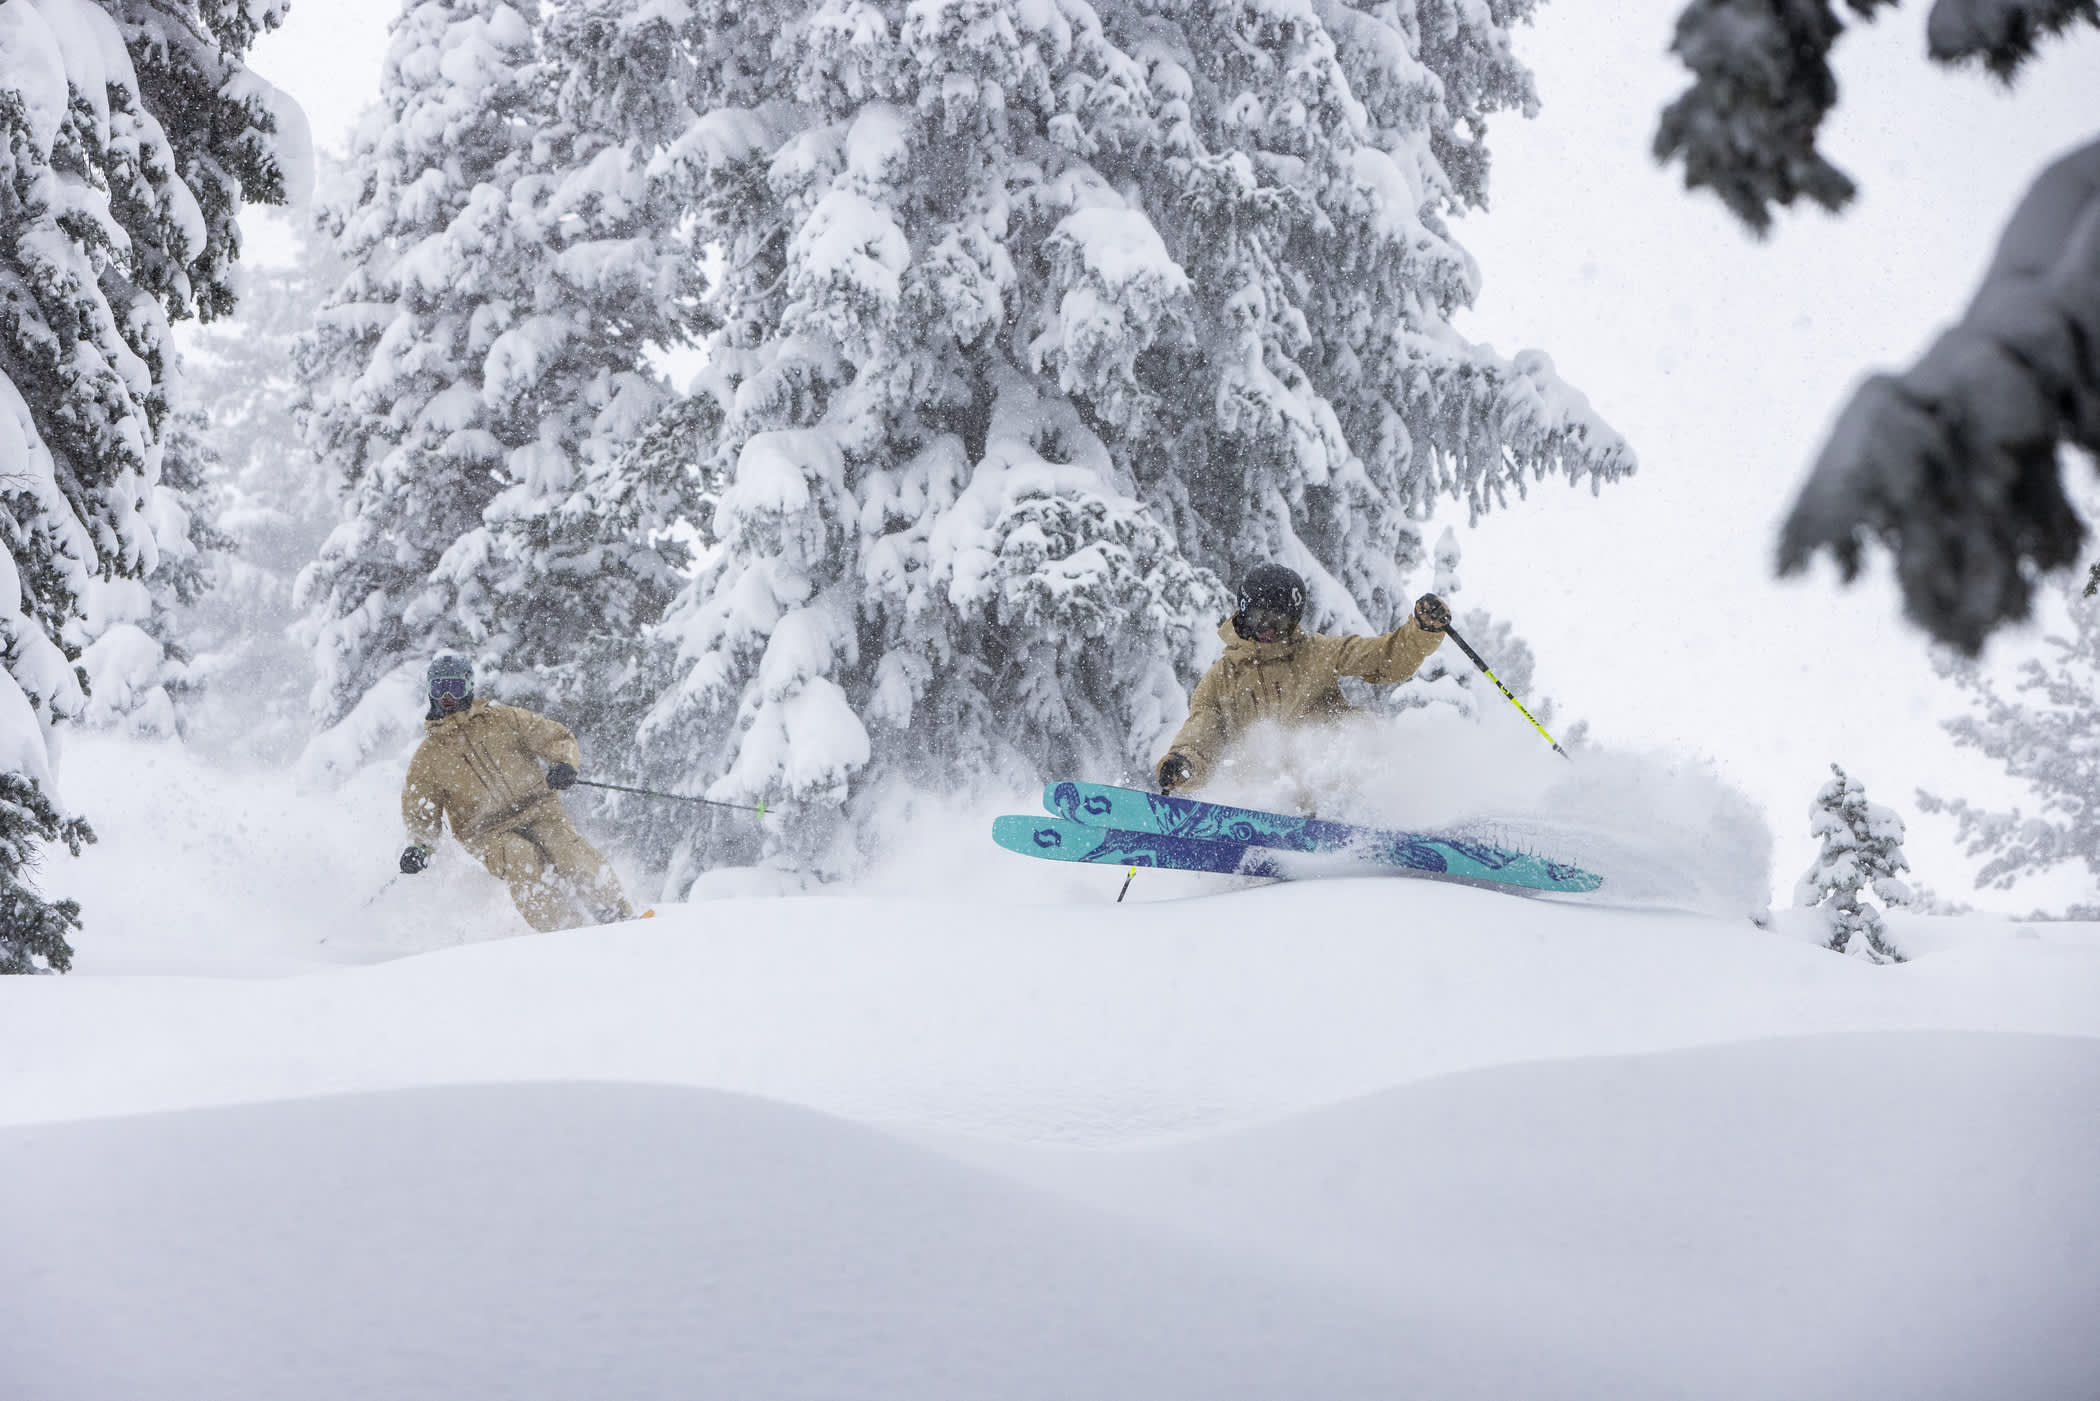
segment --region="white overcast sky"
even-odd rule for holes
[[[1942,894],[2016,911],[2092,896],[2082,870],[2011,893],[1972,893],[1948,823],[1915,812],[1919,786],[2005,804],[2021,796],[1986,762],[1954,748],[1938,727],[1957,699],[1932,673],[1923,637],[1902,622],[1885,566],[1860,587],[1839,589],[1830,570],[1780,585],[1769,569],[1777,526],[1837,410],[1864,373],[1907,365],[1964,305],[2019,194],[2048,160],[2100,132],[2100,33],[2052,43],[2010,92],[1978,72],[1941,70],[1923,58],[1926,5],[1917,1],[1850,29],[1836,50],[1841,96],[1824,149],[1863,189],[1846,215],[1795,210],[1762,245],[1742,233],[1709,195],[1690,196],[1647,155],[1658,113],[1686,81],[1666,50],[1680,0],[1621,0],[1605,7],[1558,0],[1516,36],[1519,53],[1536,73],[1544,110],[1534,122],[1506,114],[1493,125],[1493,208],[1457,228],[1483,269],[1484,292],[1460,329],[1505,351],[1541,347],[1638,450],[1640,475],[1593,498],[1555,483],[1460,535],[1464,556],[1459,603],[1508,617],[1539,654],[1539,686],[1604,742],[1703,757],[1766,806],[1775,834],[1775,895],[1783,900],[1813,854],[1805,811],[1833,759],[1910,820],[1914,872]],[[376,90],[393,0],[295,0],[285,28],[258,41],[253,67],[303,104],[319,147],[337,151]],[[260,219],[252,224],[253,254],[267,259],[282,242]]]

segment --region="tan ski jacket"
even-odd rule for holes
[[[412,842],[434,846],[445,820],[456,837],[468,843],[520,823],[546,802],[558,805],[558,795],[547,787],[544,765],[558,760],[577,765],[581,754],[573,734],[560,723],[523,709],[477,698],[467,710],[426,721],[427,735],[413,756],[402,796],[403,818]]]
[[[1226,651],[1201,680],[1191,698],[1189,716],[1168,750],[1186,756],[1195,771],[1186,787],[1199,787],[1208,781],[1224,751],[1251,726],[1266,719],[1288,727],[1331,720],[1352,710],[1338,684],[1340,676],[1355,676],[1373,684],[1391,684],[1408,679],[1441,643],[1443,634],[1425,632],[1410,619],[1388,634],[1375,637],[1335,636],[1295,631],[1288,637],[1268,644],[1239,637],[1228,618],[1218,629]]]

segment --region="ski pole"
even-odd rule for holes
[[[358,907],[360,912],[368,910],[398,882],[402,873],[396,872]],[[324,933],[317,942],[324,945],[329,942],[329,935]]]
[[[1117,897],[1117,903],[1121,903],[1133,880],[1138,866],[1134,864],[1129,867],[1124,881]]]
[[[401,877],[401,873],[397,873],[391,877],[360,906],[361,910],[370,908],[389,890],[396,884]]]
[[[574,786],[585,786],[604,790],[701,805],[706,805],[756,813],[761,819],[767,812],[770,806],[763,801],[755,806],[723,802],[704,798],[595,781],[578,778],[574,780]]]
[[[1443,630],[1450,638],[1526,719],[1565,760],[1572,758],[1553,738],[1491,670],[1483,658],[1448,623]]]

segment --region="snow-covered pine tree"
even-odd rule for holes
[[[1827,549],[1848,581],[1857,576],[1870,540],[1892,548],[1908,615],[1934,637],[1973,655],[1998,625],[2028,616],[2037,575],[2073,564],[2088,529],[2066,500],[2058,455],[2064,445],[2100,455],[2100,369],[2088,347],[2100,330],[2100,140],[2069,152],[2040,175],[2007,225],[1981,287],[1963,316],[1908,372],[1872,376],[1844,409],[1782,531],[1780,571],[1797,572]],[[1755,232],[1769,228],[1772,208],[1804,195],[1834,210],[1850,202],[1856,187],[1816,148],[1820,125],[1837,100],[1828,53],[1844,29],[1830,0],[1692,0],[1679,19],[1673,48],[1695,75],[1692,86],[1664,111],[1654,146],[1659,159],[1682,159],[1688,187],[1709,187]],[[1929,52],[1941,64],[1979,63],[2008,83],[2044,37],[2100,19],[2095,0],[1936,0],[1927,26]],[[1862,17],[1895,0],[1848,0]]]
[[[349,160],[352,189],[323,199],[320,222],[351,271],[299,348],[298,373],[307,386],[306,442],[347,495],[342,519],[298,581],[294,603],[305,610],[317,670],[311,705],[316,722],[339,730],[315,761],[325,768],[353,764],[413,715],[421,662],[431,650],[473,651],[482,620],[469,608],[463,618],[450,583],[435,576],[453,544],[481,528],[483,511],[503,488],[504,443],[491,432],[481,392],[480,367],[508,312],[481,280],[488,267],[463,224],[476,201],[500,218],[532,137],[528,71],[534,55],[531,0],[408,0],[392,29],[378,101],[354,135]]]
[[[499,412],[499,436],[522,444],[509,457],[511,483],[483,514],[489,543],[481,583],[491,601],[488,653],[498,693],[564,719],[596,744],[591,757],[603,768],[624,760],[653,693],[645,666],[645,635],[672,599],[690,555],[675,529],[692,516],[703,479],[692,463],[648,451],[679,410],[651,357],[692,343],[706,325],[702,265],[685,228],[685,190],[655,161],[690,121],[686,53],[657,7],[626,0],[570,0],[550,11],[541,31],[542,59],[535,72],[537,132],[501,235],[515,251],[514,322],[490,347],[483,373],[483,401]],[[483,553],[471,536],[454,551],[467,559]]]
[[[1956,743],[1993,759],[2034,793],[2039,810],[2031,816],[2017,807],[1999,812],[1921,791],[1917,798],[1922,811],[1952,814],[1968,855],[1987,858],[1976,876],[1977,888],[2009,889],[2017,880],[2078,860],[2100,882],[2100,603],[2067,584],[2063,590],[2070,622],[2070,634],[2053,633],[2043,638],[2044,656],[2024,659],[2010,694],[1977,662],[1948,658],[1940,668],[1965,693],[1971,710],[1944,723]]]
[[[1210,653],[1226,580],[1272,558],[1309,576],[1313,624],[1369,630],[1398,620],[1423,551],[1416,521],[1442,495],[1482,510],[1548,472],[1599,483],[1631,471],[1631,454],[1535,352],[1507,362],[1458,338],[1448,323],[1478,284],[1444,219],[1483,198],[1487,115],[1534,102],[1504,31],[1528,5],[1239,3],[1095,6],[1080,0],[763,0],[734,6],[699,0],[688,8],[698,120],[673,157],[692,174],[699,237],[722,251],[705,393],[719,417],[709,461],[726,479],[709,552],[666,627],[680,670],[643,729],[650,750],[694,792],[802,800],[801,840],[822,841],[821,809],[873,813],[896,778],[944,788],[988,771],[1017,782],[1049,772],[1140,773],[1182,714],[1183,687]],[[851,838],[819,854],[820,866],[851,862]]]
[[[28,879],[42,844],[92,839],[85,820],[65,816],[55,802],[50,727],[83,714],[88,702],[78,661],[92,622],[117,614],[106,595],[89,616],[89,592],[132,593],[160,561],[161,544],[191,538],[181,504],[162,497],[175,403],[168,319],[230,310],[241,202],[280,203],[304,133],[294,107],[245,69],[243,55],[257,32],[278,22],[284,0],[64,0],[9,0],[0,6],[0,535],[7,545],[0,580],[0,972],[67,968],[78,905],[45,898]]]
[[[1889,905],[1909,904],[1912,892],[1897,874],[1909,870],[1902,848],[1906,825],[1892,809],[1868,801],[1864,785],[1832,763],[1833,778],[1821,786],[1812,805],[1810,834],[1822,842],[1816,861],[1796,886],[1796,904],[1803,907],[1823,906],[1831,933],[1825,946],[1879,963],[1906,961],[1889,936],[1878,908],[1862,900],[1862,891],[1869,889]]]
[[[293,366],[297,341],[312,330],[319,308],[348,272],[319,231],[300,220],[288,264],[249,268],[238,313],[184,338],[183,384],[188,397],[212,408],[201,435],[209,450],[207,488],[218,497],[213,518],[228,538],[228,548],[206,555],[209,588],[176,612],[176,629],[191,655],[185,674],[194,691],[180,707],[185,741],[207,752],[277,763],[289,760],[310,732],[304,704],[312,683],[311,651],[287,634],[299,616],[292,603],[294,582],[336,523],[336,501],[314,456],[302,439],[294,410],[302,391]],[[342,178],[324,162],[323,183]]]
[[[79,657],[89,681],[89,700],[82,719],[91,726],[120,726],[140,735],[173,736],[183,729],[177,707],[198,685],[183,619],[210,591],[232,539],[216,524],[226,500],[217,480],[221,474],[206,415],[195,406],[169,412],[162,429],[160,469],[151,515],[157,561],[143,578],[97,579],[86,589],[84,635],[93,638]],[[184,399],[196,394],[184,377],[181,390]]]
[[[621,32],[606,14],[631,7],[592,0],[559,7],[545,23],[533,0],[410,0],[394,27],[379,108],[358,135],[351,162],[360,185],[326,217],[351,272],[302,357],[314,385],[308,439],[349,490],[346,517],[300,584],[317,647],[316,712],[338,731],[316,744],[312,762],[325,768],[354,762],[414,712],[406,697],[433,651],[456,650],[476,657],[486,691],[553,714],[584,734],[594,761],[624,749],[647,694],[636,689],[643,631],[668,601],[684,552],[666,530],[686,510],[687,480],[640,471],[629,447],[660,411],[666,390],[647,364],[652,351],[685,342],[699,315],[699,273],[670,190],[650,175],[649,160],[682,125],[676,50],[661,23]]]

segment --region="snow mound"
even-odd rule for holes
[[[1065,1195],[1347,1285],[1409,1317],[1465,1326],[1490,1317],[1576,1366],[1616,1358],[1660,1391],[1715,1400],[1928,1397],[2081,1401],[2100,1394],[2100,1185],[2090,1169],[2100,1150],[2100,1041],[1942,1032],[1861,1034],[1768,1041],[1651,1055],[1496,1067],[1412,1085],[1256,1129],[1147,1152],[1089,1153],[953,1144],[953,1151]],[[1525,1394],[1568,1395],[1581,1389],[1563,1384]]]
[[[1505,1342],[1431,1331],[1329,1286],[1278,1276],[1255,1264],[1060,1202],[878,1133],[783,1106],[705,1092],[601,1084],[421,1091],[0,1132],[9,1190],[0,1201],[0,1258],[8,1261],[13,1332],[8,1368],[11,1401],[154,1395],[304,1401],[735,1397],[931,1401],[1129,1396],[1142,1398],[1510,1396],[1548,1360]]]
[[[157,1394],[242,1398],[893,1397],[1508,1397],[1840,1401],[1895,1395],[2085,1401],[2100,1385],[2090,1321],[2100,1304],[2100,1189],[2092,1178],[2100,1121],[2074,1110],[2100,1096],[2100,1042],[2028,1036],[1882,1033],[1754,1043],[1644,1056],[1494,1067],[1392,1090],[1252,1129],[1147,1150],[1075,1151],[893,1135],[771,1102],[715,1092],[594,1083],[453,1087],[0,1130],[0,1239],[19,1325],[9,1363],[10,1401]]]

